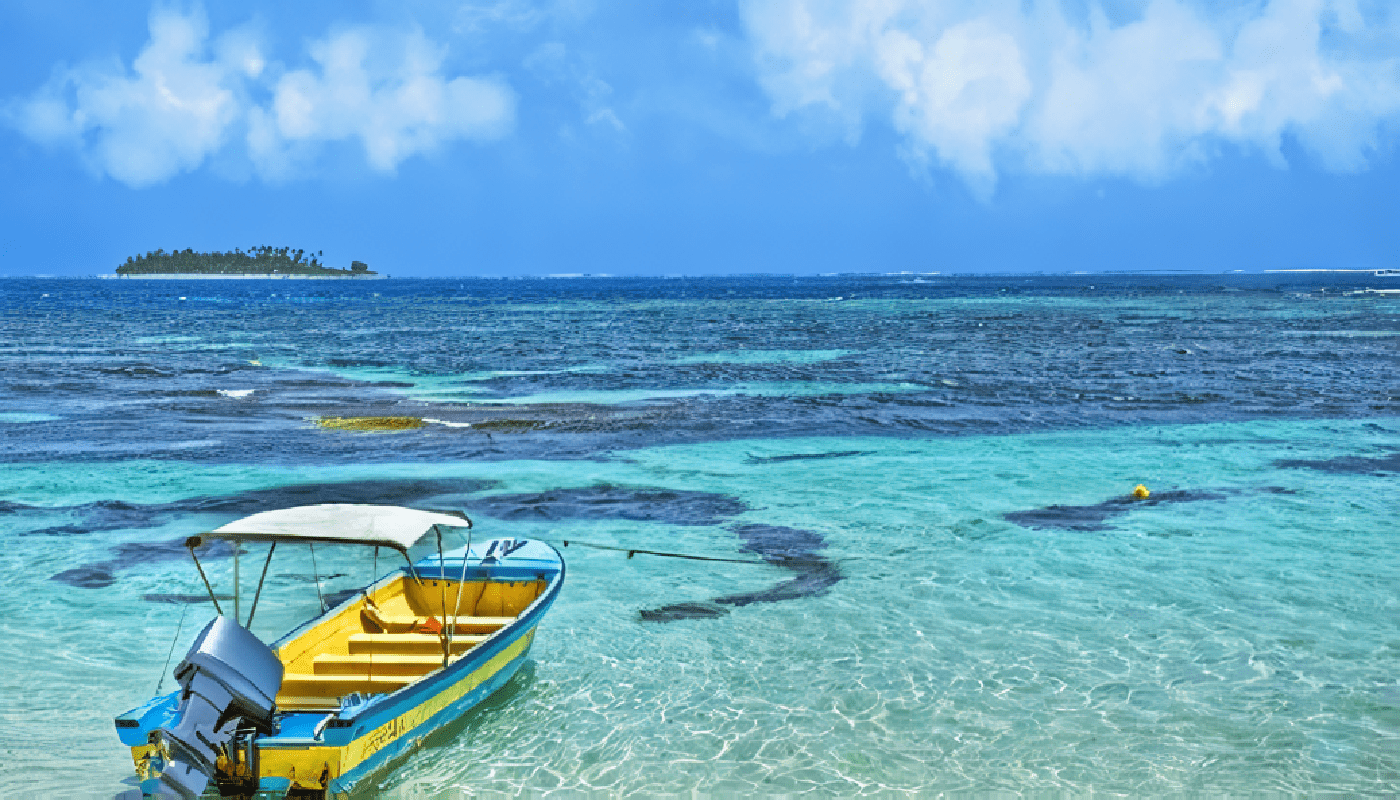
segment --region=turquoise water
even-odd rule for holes
[[[407,797],[565,788],[623,793],[1055,791],[1125,793],[1384,791],[1400,782],[1400,603],[1395,559],[1393,478],[1361,475],[1319,477],[1272,465],[1277,459],[1363,453],[1400,444],[1400,433],[1368,423],[1270,422],[914,442],[882,439],[757,440],[630,451],[616,461],[568,465],[528,461],[434,469],[431,474],[490,479],[512,492],[607,483],[722,491],[752,505],[744,520],[819,530],[847,577],[827,595],[798,603],[745,606],[723,617],[647,627],[636,622],[637,610],[662,600],[696,600],[770,583],[777,568],[735,564],[680,566],[669,560],[568,547],[571,581],[536,645],[535,666],[451,740],[417,754],[388,780],[385,791]],[[115,535],[56,548],[42,537],[17,537],[1,561],[11,606],[0,631],[12,645],[0,658],[8,728],[4,778],[9,791],[77,793],[124,778],[130,762],[112,740],[110,716],[151,694],[183,607],[142,601],[145,592],[200,591],[186,562],[140,570],[102,594],[56,588],[47,575],[127,538]],[[283,470],[192,470],[150,463],[110,471],[60,463],[4,471],[15,496],[76,504],[98,497],[167,498],[306,481],[423,475],[421,465]],[[1109,532],[1027,530],[998,517],[1025,506],[1095,502],[1139,482],[1155,487],[1210,487],[1226,499],[1131,511]],[[568,524],[482,521],[481,535],[568,538],[613,545],[662,542],[675,550],[742,557],[723,531],[614,521]],[[255,631],[274,635],[298,619],[287,611],[308,586],[273,583]],[[320,554],[322,568],[351,574],[327,583],[328,592],[370,573],[362,558]],[[835,446],[861,449],[861,456],[752,464],[754,456],[821,453]],[[192,605],[181,638],[187,641],[211,613]],[[168,524],[159,534],[172,538],[199,526],[197,519]],[[83,753],[81,773],[66,770],[72,752]],[[1297,494],[1260,493],[1260,486],[1284,487]],[[213,578],[227,587],[228,563]]]
[[[174,684],[162,668],[213,614],[189,561],[160,547],[235,517],[234,506],[356,491],[411,505],[465,508],[481,535],[567,540],[568,584],[537,637],[532,663],[499,694],[389,773],[366,796],[437,798],[528,793],[927,795],[941,794],[1382,795],[1400,785],[1400,568],[1394,546],[1400,422],[1391,338],[1400,328],[1393,306],[1318,308],[1286,296],[1189,298],[953,298],[847,307],[827,334],[775,348],[788,322],[754,313],[769,339],[751,356],[688,331],[553,357],[521,344],[473,363],[423,363],[425,312],[406,321],[424,331],[376,364],[330,364],[335,347],[272,365],[266,342],[241,349],[280,307],[190,335],[173,323],[168,334],[89,353],[99,380],[65,344],[13,346],[10,364],[63,363],[41,403],[9,381],[5,397],[0,616],[0,795],[110,797],[129,790],[130,759],[113,732],[111,717]],[[1064,335],[943,354],[879,332],[911,312],[963,326],[996,323],[952,304],[1021,314]],[[807,558],[825,559],[836,577],[763,602],[732,602],[804,576],[774,563],[689,562],[580,547],[578,542],[757,560],[766,545],[749,530],[803,531]],[[315,609],[306,557],[279,549],[253,631],[270,640]],[[429,416],[456,424],[379,435],[317,429],[308,417],[358,411]],[[316,551],[323,593],[355,588],[376,572],[366,554],[328,547]],[[1133,347],[1159,340],[1212,359],[1189,379],[1150,377]],[[548,299],[543,313],[588,319],[599,300]],[[1087,316],[1113,319],[1115,343],[1078,340]],[[489,391],[435,400],[439,388],[459,379]],[[232,560],[210,558],[216,590],[229,591]],[[704,614],[649,623],[644,612],[683,606]],[[472,324],[509,328],[512,311],[481,311]],[[1293,331],[1243,348],[1250,326]],[[1092,392],[1086,425],[1059,422]],[[791,384],[789,394],[743,393],[747,384]],[[1160,502],[1118,502],[1142,482]],[[257,548],[241,564],[246,587],[262,563]],[[629,349],[657,351],[647,373]],[[1272,398],[1290,396],[1293,411],[1267,412]],[[1182,393],[1181,411],[1152,404]],[[1230,373],[1228,395],[1206,373]],[[676,399],[670,392],[703,390],[717,395]],[[808,393],[815,384],[861,387]]]

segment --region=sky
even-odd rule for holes
[[[347,268],[352,258],[393,276],[638,275],[869,272],[965,273],[1400,267],[1400,5],[1390,0],[693,0],[687,2],[344,0],[164,2],[5,0],[0,18],[0,276],[109,274],[129,256],[157,249],[228,250],[266,244],[324,252],[327,265]]]

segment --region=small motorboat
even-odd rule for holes
[[[225,797],[337,798],[412,750],[428,734],[454,720],[505,684],[525,660],[541,619],[559,593],[565,577],[564,561],[552,546],[533,540],[496,539],[443,552],[443,532],[466,533],[472,523],[463,515],[387,506],[330,504],[261,512],[186,541],[218,615],[199,634],[173,674],[180,688],[115,718],[120,741],[129,746],[145,797],[196,798],[214,784]],[[398,551],[407,563],[301,624],[269,647],[249,631],[274,550],[291,542],[314,551],[317,543],[353,544]],[[226,541],[234,547],[232,617],[226,616],[194,549],[210,541]],[[238,546],[249,542],[269,545],[247,620],[240,621]],[[438,552],[413,563],[407,548],[433,533]]]

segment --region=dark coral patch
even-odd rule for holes
[[[169,521],[194,514],[223,514],[238,517],[273,509],[324,503],[406,505],[434,496],[468,494],[492,488],[496,483],[489,481],[458,479],[405,479],[299,484],[246,491],[222,497],[198,497],[162,504],[139,504],[108,500],[60,508],[43,508],[12,504],[11,512],[66,512],[82,518],[80,522],[32,530],[20,535],[71,535],[91,532],[156,527]]]
[[[115,582],[115,576],[109,565],[104,563],[65,570],[51,577],[51,579],[82,588],[104,588]]]
[[[718,493],[650,488],[633,488],[602,484],[593,486],[536,493],[495,495],[473,500],[470,511],[502,519],[517,521],[540,520],[599,520],[618,519],[692,526],[717,525],[748,510],[748,506],[738,499]]]
[[[60,509],[16,509],[46,511],[63,510],[83,517],[81,522],[30,531],[30,535],[69,535],[106,530],[120,530],[156,527],[170,520],[193,514],[220,514],[235,518],[266,510],[321,503],[344,503],[401,505],[414,503],[430,497],[478,492],[495,486],[494,482],[462,479],[410,479],[304,484],[251,490],[223,497],[200,497],[163,504],[142,505],[116,501],[103,501]],[[52,576],[53,580],[86,588],[101,588],[115,583],[117,571],[142,564],[186,558],[185,540],[181,538],[167,541],[123,543],[112,548],[113,557],[104,561],[83,565]],[[222,558],[231,555],[231,550],[225,543],[214,543],[197,552],[201,558]]]
[[[764,524],[743,524],[730,527],[744,542],[743,550],[757,554],[765,560],[794,572],[796,576],[766,589],[717,597],[709,601],[674,604],[640,611],[641,620],[651,622],[668,622],[686,619],[713,618],[727,613],[726,606],[743,606],[755,603],[776,602],[823,595],[843,578],[838,564],[817,553],[827,545],[822,537],[814,531]]]
[[[1276,466],[1286,468],[1304,468],[1340,474],[1356,474],[1379,475],[1387,473],[1400,473],[1400,450],[1388,456],[1370,457],[1356,456],[1317,460],[1282,460],[1274,462]]]
[[[1216,492],[1189,490],[1153,492],[1150,497],[1140,499],[1131,495],[1116,497],[1096,504],[1079,506],[1057,505],[1026,511],[1007,513],[1003,518],[1026,528],[1039,529],[1055,528],[1084,531],[1100,531],[1113,530],[1116,526],[1107,524],[1107,520],[1126,513],[1134,508],[1184,502],[1223,500],[1226,496]]]
[[[189,556],[184,537],[160,542],[133,542],[120,544],[112,548],[113,557],[109,560],[87,564],[73,569],[66,570],[51,577],[52,580],[83,588],[102,588],[115,583],[117,571],[140,565],[181,559]],[[232,556],[232,548],[226,541],[209,542],[195,551],[201,559],[210,560]]]
[[[662,606],[655,609],[644,609],[639,612],[642,621],[651,622],[669,622],[692,619],[710,619],[723,616],[729,613],[728,609],[713,602],[696,601],[679,603]]]
[[[143,595],[142,599],[148,602],[176,604],[197,604],[208,602],[210,598],[208,594],[149,593],[148,593]],[[218,594],[215,599],[222,600],[232,600],[232,595],[224,594]]]
[[[837,452],[811,453],[788,454],[773,456],[756,456],[750,455],[745,462],[751,464],[776,463],[798,460],[807,460],[851,457],[871,454],[875,451],[839,451]]]

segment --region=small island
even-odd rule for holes
[[[230,252],[199,253],[189,249],[166,252],[163,248],[130,258],[116,270],[117,277],[138,278],[326,278],[369,279],[383,277],[369,269],[365,262],[353,261],[349,270],[326,267],[319,260],[323,253],[310,254],[303,249],[279,248],[264,245],[243,250],[238,248]]]

